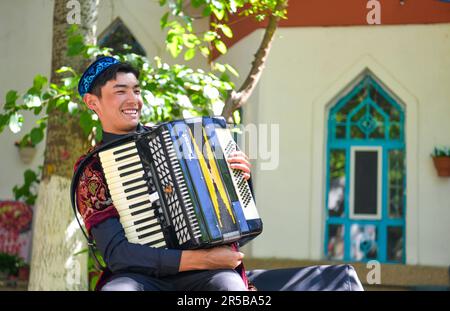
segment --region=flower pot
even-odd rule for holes
[[[23,147],[19,148],[19,154],[20,158],[24,164],[30,164],[32,161],[36,153],[36,149],[35,147],[31,147],[25,146],[27,147]]]
[[[28,266],[24,267],[20,267],[18,273],[18,279],[21,281],[28,281],[29,277],[29,273],[30,271]]]
[[[435,166],[438,173],[438,176],[443,177],[450,177],[450,157],[442,156],[438,157],[433,157],[433,161]]]

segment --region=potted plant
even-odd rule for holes
[[[7,253],[0,253],[0,279],[7,279],[12,275],[14,275],[17,271],[17,266],[18,258],[16,255],[12,255]]]
[[[29,273],[30,269],[29,264],[25,262],[25,261],[23,258],[19,257],[16,263],[17,272],[17,276],[20,281],[28,281],[29,277]]]
[[[23,163],[27,164],[31,163],[36,153],[36,147],[33,143],[30,138],[25,138],[20,141],[16,141],[14,145],[18,148],[20,159],[21,159]]]
[[[443,177],[450,177],[450,148],[446,147],[435,147],[432,156],[434,164],[438,173],[438,176]]]

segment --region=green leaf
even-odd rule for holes
[[[61,73],[70,72],[74,74],[75,73],[73,69],[70,67],[66,66],[62,66],[62,67],[56,70],[55,72],[59,74]]]
[[[166,12],[162,17],[160,20],[160,25],[161,29],[164,29],[167,25],[168,18],[169,14],[169,12]]]
[[[235,68],[228,64],[225,64],[225,66],[229,72],[231,72],[234,76],[239,77],[239,74]]]
[[[217,33],[212,31],[208,31],[204,34],[203,39],[204,41],[209,42],[213,41],[216,38],[217,34]]]
[[[75,35],[69,37],[67,42],[68,46],[67,55],[70,56],[75,56],[80,54],[84,51],[85,47],[84,41],[82,35]]]
[[[228,38],[232,38],[233,37],[233,33],[230,27],[224,24],[220,25],[220,27],[222,31]]]
[[[187,61],[188,61],[194,57],[196,52],[195,48],[191,48],[187,50],[184,55],[184,60]]]
[[[34,78],[33,83],[33,87],[38,90],[40,91],[45,84],[47,83],[47,79],[46,77],[41,75],[38,75]]]
[[[30,185],[35,181],[37,180],[37,175],[33,170],[27,169],[24,173],[24,177],[25,185],[29,186]]]
[[[220,9],[212,8],[212,11],[218,20],[222,20],[223,19],[225,14],[225,10],[224,9]]]
[[[207,5],[202,12],[202,16],[205,17],[210,17],[211,15],[211,11],[212,13],[211,7]]]
[[[4,108],[6,110],[13,109],[16,105],[16,101],[19,97],[18,93],[14,90],[11,90],[7,92],[6,97],[6,102]]]
[[[88,135],[91,133],[93,126],[93,121],[91,115],[92,114],[87,111],[83,111],[80,116],[79,124],[85,134]]]
[[[33,128],[30,133],[30,138],[32,143],[35,145],[42,141],[44,137],[44,133],[42,129],[40,128]]]
[[[225,44],[225,43],[220,40],[216,40],[215,42],[214,40],[214,44],[217,50],[222,54],[226,54],[227,50],[227,48]]]
[[[21,129],[23,124],[23,117],[20,113],[19,115],[17,112],[10,116],[9,122],[9,126],[10,130],[14,133],[18,133]]]

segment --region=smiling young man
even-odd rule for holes
[[[78,210],[82,217],[88,232],[94,240],[106,263],[109,271],[105,275],[97,288],[104,290],[247,290],[249,287],[242,261],[244,254],[238,251],[236,244],[199,250],[158,249],[128,242],[119,219],[119,215],[112,202],[109,193],[98,157],[96,155],[84,168],[77,186],[76,197]],[[143,103],[139,83],[139,74],[136,69],[111,57],[102,57],[90,65],[83,75],[78,86],[79,92],[87,106],[99,116],[103,129],[103,143],[107,143],[129,133],[146,131],[150,129],[138,123]],[[243,171],[246,179],[250,178],[250,164],[244,153],[238,152],[229,159],[232,167]],[[75,163],[76,168],[84,156]]]

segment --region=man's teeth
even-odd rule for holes
[[[131,109],[129,110],[123,110],[122,112],[126,114],[136,114],[137,112],[137,110]]]

